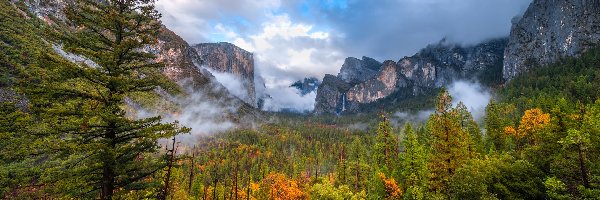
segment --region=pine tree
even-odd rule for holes
[[[414,131],[410,123],[407,123],[404,128],[404,133],[405,137],[403,143],[404,151],[400,153],[400,167],[403,185],[405,189],[404,199],[423,199],[427,185],[429,172],[427,167],[428,161],[428,155],[424,145],[420,144]]]
[[[490,100],[489,104],[486,107],[486,115],[484,120],[485,136],[486,149],[489,150],[493,149],[500,152],[508,150],[508,146],[505,139],[504,128],[512,124],[508,115],[514,108],[514,107],[496,103],[494,100]]]
[[[429,119],[428,124],[432,137],[432,158],[430,164],[430,168],[432,175],[430,183],[430,188],[434,191],[449,196],[449,192],[448,187],[450,178],[454,174],[456,169],[460,168],[469,158],[470,154],[469,152],[470,136],[461,129],[459,118],[457,110],[452,108],[452,98],[444,88],[437,98],[436,105],[436,109]]]
[[[348,184],[353,188],[356,193],[362,190],[366,187],[366,182],[368,179],[369,171],[370,171],[366,162],[366,155],[367,151],[365,146],[359,137],[355,137],[349,148],[349,153],[348,158],[349,156],[348,171],[349,169],[348,176]]]
[[[63,167],[57,168],[53,178],[67,195],[82,196],[91,198],[112,199],[117,191],[122,194],[128,191],[144,189],[150,186],[147,178],[165,166],[164,160],[158,159],[155,154],[158,150],[157,140],[190,131],[186,128],[180,128],[176,122],[163,124],[160,117],[136,119],[127,115],[124,109],[127,97],[132,94],[153,92],[164,84],[164,78],[157,72],[163,65],[152,61],[153,54],[144,52],[143,48],[157,41],[156,37],[160,27],[159,14],[154,8],[154,0],[110,0],[106,1],[83,0],[72,2],[65,11],[71,27],[68,32],[57,34],[65,49],[82,56],[92,62],[78,63],[60,63],[62,59],[48,54],[40,60],[40,67],[30,69],[29,74],[36,83],[25,91],[32,96],[33,111],[40,114],[41,121],[53,131],[53,138],[58,138],[65,143],[57,146],[64,156]]]
[[[23,195],[19,191],[23,186],[27,187],[34,177],[40,175],[34,162],[41,157],[36,155],[37,150],[40,146],[36,135],[30,134],[27,130],[32,123],[32,119],[30,115],[20,110],[11,102],[0,102],[0,199],[9,199],[10,196],[18,197]]]
[[[377,128],[376,132],[375,151],[374,155],[378,165],[381,167],[383,167],[385,172],[391,172],[391,170],[394,170],[398,155],[398,150],[399,146],[392,128],[388,119],[383,115],[381,115],[381,120]]]
[[[590,172],[590,166],[599,164],[598,151],[590,151],[593,149],[598,149],[599,136],[600,130],[600,101],[585,107],[581,105],[580,109],[574,113],[570,115],[574,120],[573,126],[566,131],[566,136],[557,142],[562,145],[563,155],[567,162],[573,163],[577,163],[575,167],[568,169],[573,175],[573,179],[577,180],[577,184],[582,185],[587,189],[593,188],[594,184],[592,180],[597,180],[598,175]]]
[[[471,143],[469,146],[470,153],[471,152],[479,154],[483,153],[484,146],[482,137],[481,132],[479,126],[475,121],[472,115],[464,104],[463,102],[459,102],[456,108],[458,115],[459,120],[462,131],[468,134],[471,138]]]

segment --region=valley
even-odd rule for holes
[[[313,73],[285,71],[294,68],[281,57],[266,57],[264,46],[241,45],[240,40],[190,43],[167,22],[177,14],[159,12],[165,2],[138,0],[10,0],[0,2],[0,199],[598,199],[600,191],[600,2],[579,0],[532,0],[522,15],[514,16],[509,35],[492,37],[473,43],[462,43],[443,37],[406,56],[383,58],[376,53],[358,57],[313,55],[307,58],[321,61],[339,57],[339,66]],[[319,32],[310,32],[302,41],[329,37]],[[289,37],[297,33],[266,26]],[[268,41],[255,35],[250,37],[257,44]],[[244,27],[251,22],[233,18]],[[283,68],[272,67],[271,63],[280,63]]]

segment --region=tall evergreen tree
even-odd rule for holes
[[[444,88],[437,97],[435,111],[429,119],[428,124],[432,137],[432,157],[430,167],[432,174],[430,184],[430,188],[434,191],[449,196],[448,190],[449,180],[456,170],[469,159],[470,155],[469,150],[470,138],[469,134],[464,132],[461,128],[457,109],[452,108],[452,98]]]
[[[153,54],[144,52],[143,48],[158,41],[156,37],[160,27],[159,14],[154,8],[154,0],[109,0],[105,1],[81,0],[69,4],[65,12],[71,28],[65,33],[60,34],[59,40],[67,51],[78,54],[91,61],[77,64],[68,63],[56,64],[61,59],[48,55],[39,61],[41,67],[29,69],[30,76],[37,82],[27,89],[32,98],[33,110],[39,114],[43,124],[53,131],[53,136],[64,143],[57,147],[66,157],[62,167],[56,169],[55,185],[63,187],[64,192],[70,195],[107,199],[112,199],[116,192],[122,194],[128,191],[143,189],[149,186],[146,178],[164,167],[165,162],[153,156],[159,148],[157,140],[190,131],[188,129],[179,127],[177,122],[164,124],[159,116],[155,117],[136,119],[127,115],[124,109],[127,97],[135,93],[153,92],[164,84],[164,78],[158,73],[162,65],[153,61]]]
[[[482,137],[480,129],[478,123],[474,119],[472,115],[468,110],[466,106],[463,102],[459,102],[456,108],[458,116],[461,129],[471,137],[471,143],[469,144],[469,148],[470,152],[479,154],[483,153],[484,146]]]
[[[405,188],[404,198],[409,199],[423,199],[426,190],[428,177],[429,173],[427,165],[428,163],[428,154],[424,145],[420,144],[414,131],[410,123],[407,123],[404,128],[404,137],[403,145],[404,151],[400,153],[400,167],[402,179],[402,184]]]
[[[349,152],[348,159],[349,157],[348,170],[348,178],[347,183],[353,188],[355,192],[359,192],[365,188],[367,183],[369,172],[369,165],[367,165],[366,160],[367,149],[359,137],[355,137],[351,144],[349,148]]]
[[[500,152],[509,150],[509,144],[507,144],[506,137],[504,133],[505,127],[513,125],[510,118],[511,113],[515,110],[514,106],[501,103],[497,103],[493,100],[490,100],[485,110],[486,111],[486,115],[484,119],[485,137],[485,145],[487,150],[495,149],[493,151],[500,151]]]
[[[378,125],[376,132],[375,151],[374,155],[378,165],[381,167],[384,167],[384,172],[391,172],[394,168],[397,161],[398,154],[398,150],[399,146],[392,128],[388,119],[382,113],[381,120]]]

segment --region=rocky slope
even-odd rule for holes
[[[503,77],[508,80],[534,66],[541,66],[549,64],[567,56],[576,56],[593,46],[600,43],[600,1],[594,0],[534,0],[530,5],[520,20],[513,24],[508,45],[506,49],[503,70]]]
[[[242,98],[245,102],[256,107],[256,96],[254,78],[254,61],[252,53],[249,52],[232,44],[224,42],[218,43],[202,43],[193,46],[203,62],[201,64],[218,73],[226,73],[234,75],[241,81],[246,93]]]
[[[497,83],[500,79],[492,77],[501,77],[501,72],[504,48],[507,42],[505,37],[484,42],[476,45],[464,47],[441,40],[438,44],[428,46],[412,56],[402,58],[398,62],[388,61],[381,63],[366,57],[361,60],[354,58],[347,58],[344,63],[338,76],[326,75],[317,92],[314,113],[319,114],[350,113],[358,111],[361,106],[375,103],[379,100],[393,96],[400,100],[419,95],[427,91],[447,85],[456,79],[471,79],[483,82]]]

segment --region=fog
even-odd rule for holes
[[[416,123],[425,122],[434,111],[430,109],[428,110],[417,111],[416,113],[408,112],[397,112],[393,114],[393,118],[394,117],[403,121],[408,122]]]
[[[476,121],[481,122],[485,114],[485,108],[489,102],[491,98],[491,94],[489,90],[483,86],[478,83],[474,82],[464,81],[457,81],[448,86],[448,90],[449,94],[453,97],[453,106],[457,106],[458,102],[463,102]]]
[[[189,145],[194,145],[199,136],[208,136],[229,130],[237,126],[234,122],[230,121],[228,114],[236,112],[239,107],[235,102],[227,103],[228,101],[224,99],[214,99],[198,92],[187,95],[177,96],[162,96],[177,105],[177,111],[153,110],[144,109],[137,105],[133,105],[136,118],[143,118],[152,117],[160,115],[163,123],[168,123],[176,121],[181,125],[192,129],[189,134],[181,134],[177,136],[177,141]],[[188,90],[190,93],[192,90]]]
[[[240,77],[230,73],[224,72],[218,72],[207,67],[203,67],[203,68],[208,70],[216,79],[216,80],[224,86],[231,94],[247,102],[250,98],[249,99],[248,91],[244,85],[244,80]]]
[[[447,86],[447,90],[452,97],[452,105],[457,106],[459,102],[463,102],[473,117],[477,122],[482,122],[485,115],[485,108],[489,102],[492,96],[490,91],[479,83],[475,82],[462,80],[459,80],[454,82]],[[392,116],[401,121],[417,123],[425,122],[434,111],[433,109],[428,109],[426,110],[422,110],[415,112],[396,112]]]
[[[308,112],[313,110],[316,96],[316,91],[303,95],[302,95],[298,89],[291,87],[278,87],[274,88],[271,88],[269,92],[269,96],[277,97],[275,98],[267,98],[264,103],[263,110],[272,111],[290,111],[303,113]]]

